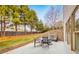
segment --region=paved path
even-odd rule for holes
[[[67,46],[64,42],[60,41],[56,42],[51,42],[54,44],[52,45],[48,48],[49,47],[44,48],[46,47],[42,48],[44,47],[35,47],[34,48],[33,43],[31,43],[25,46],[15,49],[5,53],[3,54],[66,54],[70,53],[70,51],[67,47]]]

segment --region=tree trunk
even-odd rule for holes
[[[17,24],[15,24],[15,35],[17,35]]]
[[[3,34],[4,32],[3,36],[5,36],[5,26],[6,28],[5,20],[2,22],[4,23]]]
[[[26,35],[26,24],[24,24],[24,31]]]
[[[32,26],[31,28],[31,33],[32,31]]]
[[[1,18],[1,37],[2,35],[2,16]]]

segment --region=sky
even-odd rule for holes
[[[50,6],[48,5],[30,5],[29,8],[35,10],[39,19],[40,20],[42,20],[45,24],[45,20],[44,17],[47,12],[50,8]]]
[[[29,8],[35,10],[37,15],[39,19],[43,21],[43,23],[47,23],[46,18],[45,20],[45,16],[50,9],[52,5],[29,5]],[[59,15],[60,13],[59,19],[62,19],[63,15],[62,11],[63,13],[63,9],[61,5],[57,6],[53,5],[54,8],[58,8],[56,9],[61,11],[60,12]]]

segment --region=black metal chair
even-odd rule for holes
[[[42,37],[41,43],[42,47],[45,43],[46,44],[49,46],[51,42],[50,38],[49,40],[48,37]]]

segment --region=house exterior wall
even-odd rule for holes
[[[69,44],[72,50],[74,50],[75,46],[74,48],[75,43],[73,41],[73,32],[75,27],[74,26],[73,24],[72,26],[74,19],[75,21],[74,16],[72,13],[74,13],[74,11],[76,7],[76,5],[65,5],[64,8],[63,12],[64,16],[64,41],[68,44]]]
[[[63,10],[64,8],[63,12],[64,16],[64,22],[66,23],[69,18],[73,12],[76,7],[76,5],[64,5]]]

